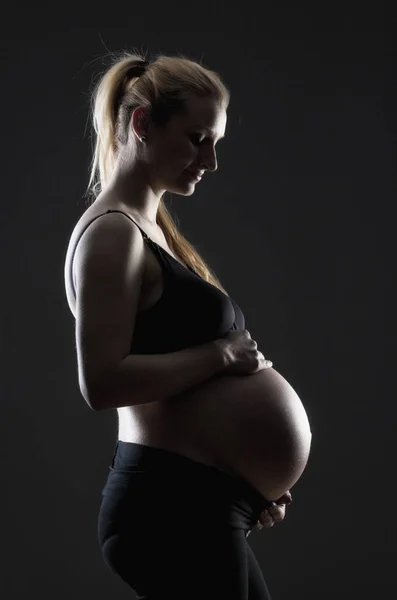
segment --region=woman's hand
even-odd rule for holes
[[[223,373],[236,375],[240,374],[244,375],[256,373],[264,369],[271,368],[273,364],[272,361],[266,360],[263,354],[257,348],[257,342],[251,338],[249,331],[245,330],[230,330],[225,336],[215,341],[221,345],[226,364]]]
[[[256,529],[260,530],[264,527],[269,528],[273,527],[275,523],[281,522],[285,518],[286,505],[292,503],[292,497],[289,491],[281,497],[275,502],[272,502],[271,506],[260,514],[259,520],[255,526]]]

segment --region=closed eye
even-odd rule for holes
[[[205,139],[203,135],[202,137],[202,134],[194,133],[192,134],[190,134],[189,137],[194,144],[197,145],[201,144],[204,140]]]

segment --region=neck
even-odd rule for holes
[[[117,164],[110,180],[104,191],[122,203],[129,209],[152,226],[157,226],[157,213],[159,204],[163,193],[156,193],[153,189],[149,180],[145,169],[143,163],[135,163],[132,167],[126,165],[121,159]]]

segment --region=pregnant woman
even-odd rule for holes
[[[178,230],[162,199],[165,191],[190,197],[205,173],[217,170],[216,144],[225,136],[229,93],[218,74],[185,57],[160,56],[150,63],[140,56],[124,53],[112,63],[97,85],[93,97],[93,120],[97,137],[89,187],[95,199],[77,223],[71,235],[65,261],[65,283],[68,302],[75,320],[79,383],[83,397],[93,410],[118,409],[118,437],[103,493],[98,519],[98,538],[105,564],[134,590],[140,600],[268,600],[270,596],[264,578],[246,538],[266,508],[289,501],[289,491],[303,473],[310,454],[311,428],[301,401],[289,383],[265,359],[245,327],[244,314],[194,248]]]

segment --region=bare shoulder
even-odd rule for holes
[[[139,244],[141,237],[139,230],[130,219],[117,212],[108,214],[105,218],[98,218],[105,214],[107,210],[122,210],[117,204],[103,201],[95,203],[86,209],[75,225],[70,236],[65,258],[64,270],[65,288],[68,304],[73,316],[75,316],[76,292],[76,261],[82,260],[88,251],[98,259],[109,255],[109,249],[115,250],[114,243],[129,243],[133,235]],[[117,254],[112,252],[116,261]]]

